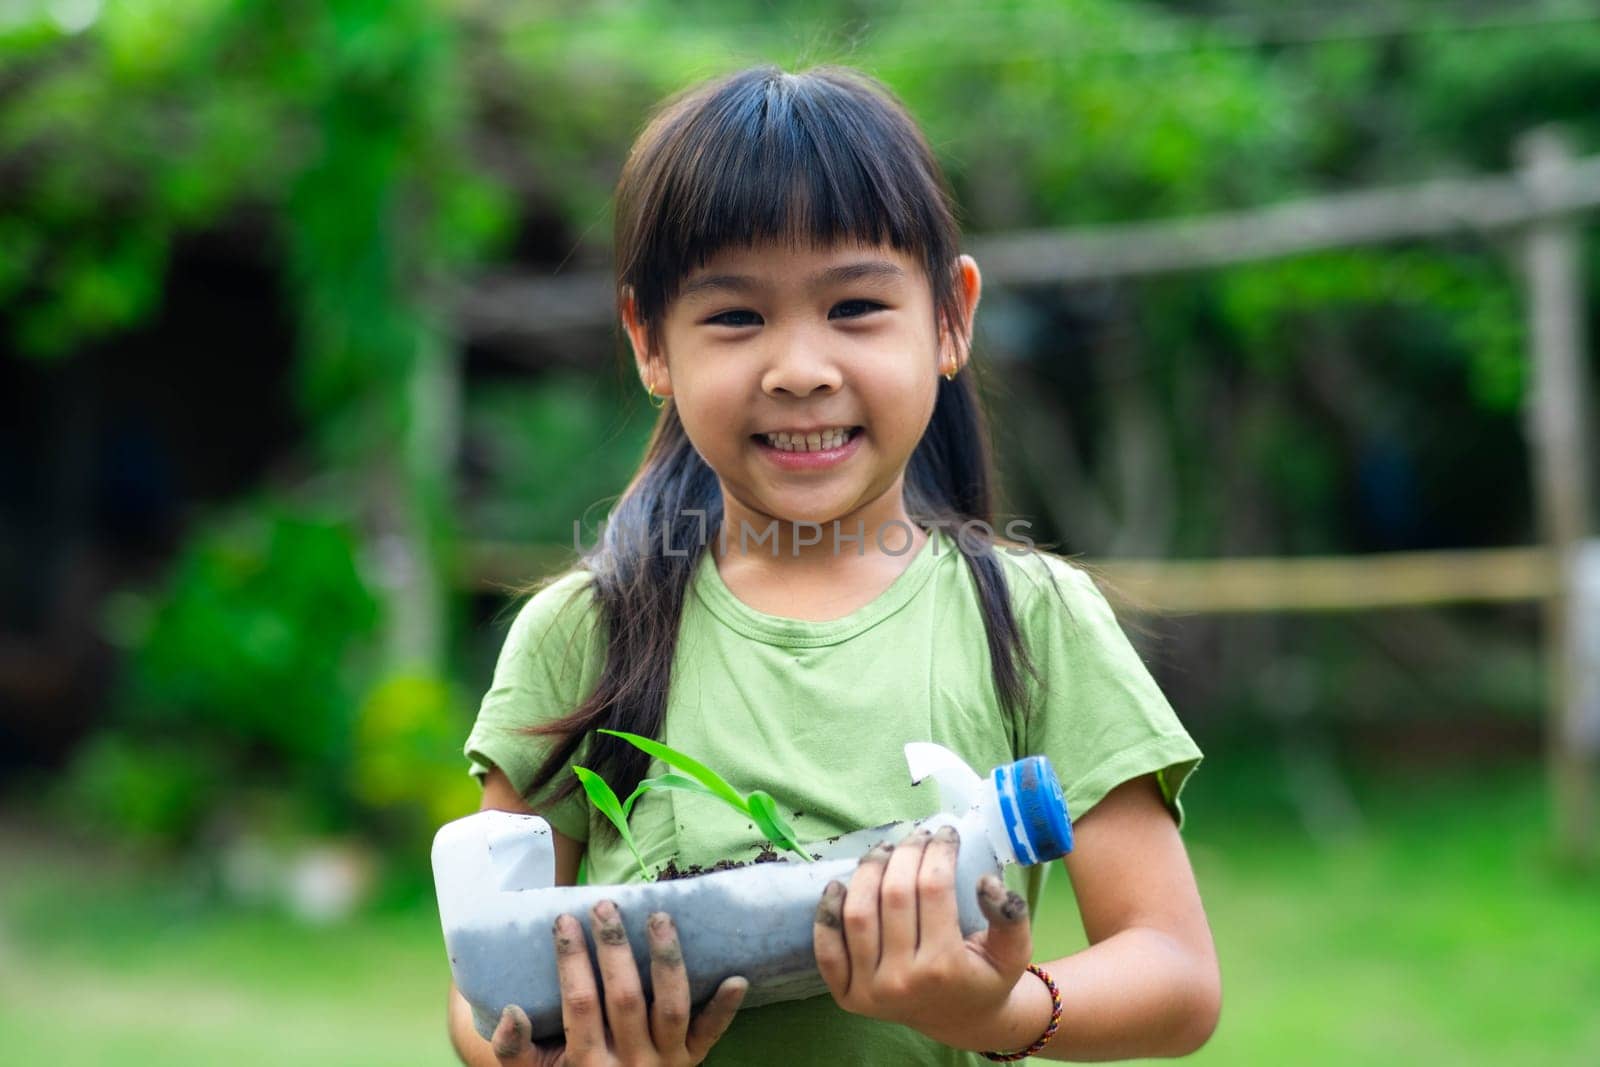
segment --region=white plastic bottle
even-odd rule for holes
[[[646,921],[651,912],[665,911],[675,919],[694,1005],[702,1005],[725,978],[737,974],[749,979],[745,1008],[827,992],[815,963],[812,926],[822,891],[831,879],[847,882],[864,852],[881,840],[897,841],[913,828],[955,825],[961,837],[956,877],[959,921],[964,936],[987,927],[976,898],[977,879],[1012,863],[1030,865],[1059,858],[1072,849],[1071,825],[1059,782],[1047,758],[1035,756],[999,767],[983,779],[951,752],[933,743],[913,742],[904,747],[913,783],[932,777],[939,785],[942,812],[925,819],[864,829],[808,848],[818,862],[787,859],[659,883],[554,887],[554,849],[547,822],[536,816],[484,810],[446,824],[435,834],[432,861],[444,937],[456,986],[471,1006],[478,1034],[489,1039],[506,1004],[519,1004],[528,1015],[536,1039],[561,1032],[560,998],[551,929],[558,914],[576,915],[589,939],[587,912],[601,898],[615,901],[635,955],[647,997],[650,993]]]

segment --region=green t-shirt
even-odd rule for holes
[[[979,773],[1026,755],[1046,754],[1060,776],[1071,818],[1078,819],[1119,783],[1155,771],[1179,827],[1184,820],[1179,791],[1202,757],[1086,574],[1053,554],[999,549],[1017,621],[1041,679],[1028,685],[1032,714],[1006,715],[998,702],[976,584],[950,537],[936,529],[902,573],[873,601],[839,620],[811,622],[764,614],[741,602],[724,584],[709,551],[698,560],[685,601],[662,741],[707,763],[743,793],[760,787],[773,794],[803,841],[934,814],[937,792],[911,787],[902,748],[910,740],[935,741],[960,755]],[[515,617],[465,750],[475,775],[497,765],[524,794],[547,743],[517,730],[571,711],[594,689],[606,646],[586,572],[576,571],[539,590]],[[743,1010],[706,1062],[713,1064],[981,1064],[982,1056],[946,1048],[907,1028],[846,1013],[827,996]],[[654,791],[637,801],[629,822],[645,862],[653,871],[673,860],[681,870],[756,855],[764,843],[758,830],[720,802],[689,793]],[[609,884],[640,880],[637,865],[616,836],[590,836],[602,817],[580,791],[556,805],[529,801],[562,834],[593,843],[586,855],[589,882]],[[1037,911],[1046,865],[1024,871],[1009,867],[1007,879]]]

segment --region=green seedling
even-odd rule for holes
[[[644,780],[621,807],[619,813],[624,823],[634,803],[644,792],[660,789],[697,793],[716,798],[750,819],[772,844],[812,863],[813,857],[799,844],[793,829],[781,814],[773,797],[764,791],[757,789],[745,797],[712,770],[690,757],[655,740],[626,732],[603,729],[598,732],[618,737],[685,774],[670,773]]]
[[[587,768],[575,765],[573,769],[593,805],[612,822],[632,853],[645,880],[651,880],[651,876],[646,867],[629,828],[625,811],[611,787],[597,774]]]
[[[721,801],[748,818],[772,844],[812,862],[814,858],[801,847],[790,824],[783,818],[773,797],[761,789],[744,796],[708,767],[688,756],[657,741],[626,732],[603,729],[598,732],[621,738],[650,755],[688,774],[668,773],[643,780],[626,801],[620,801],[610,786],[596,772],[574,764],[573,769],[591,802],[616,828],[633,855],[644,878],[652,880],[627,824],[632,808],[639,797],[649,791],[664,790],[694,793]]]

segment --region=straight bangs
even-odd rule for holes
[[[824,66],[797,75],[767,67],[747,70],[696,89],[669,102],[644,131],[624,167],[617,193],[616,241],[618,297],[631,290],[638,315],[658,343],[661,317],[688,275],[723,249],[778,242],[795,247],[825,247],[846,243],[885,244],[922,260],[938,307],[948,325],[960,314],[955,294],[956,222],[941,172],[915,122],[886,88],[858,72]]]

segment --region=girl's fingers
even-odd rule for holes
[[[881,942],[879,967],[896,968],[908,966],[917,946],[918,926],[918,874],[931,835],[926,829],[918,829],[902,840],[887,863],[879,891]]]
[[[498,1063],[510,1067],[534,1067],[535,1059],[531,1038],[531,1022],[521,1007],[516,1005],[507,1005],[491,1038],[492,1047]]]
[[[605,1014],[617,1058],[630,1063],[644,1058],[651,1048],[644,998],[638,970],[619,911],[611,900],[601,900],[591,908],[591,924],[604,994]]]
[[[955,827],[947,825],[938,830],[927,845],[917,878],[919,936],[918,949],[927,949],[948,939],[960,940],[957,902],[955,894],[955,877],[959,845],[959,834]]]
[[[685,1047],[694,1063],[698,1063],[705,1058],[711,1048],[725,1033],[748,989],[748,981],[742,977],[735,976],[727,979],[721,984],[712,999],[691,1024]]]
[[[653,999],[650,1010],[650,1029],[655,1049],[662,1051],[684,1047],[690,1019],[690,997],[689,984],[680,944],[675,926],[667,914],[658,912],[651,915],[647,922]]]
[[[844,884],[835,880],[828,883],[820,899],[813,927],[814,951],[821,976],[836,999],[844,996],[850,985],[851,967],[842,928],[843,919],[842,910],[846,891]]]
[[[1032,949],[1028,904],[1019,894],[1008,890],[999,875],[987,874],[978,880],[977,889],[980,908],[989,922],[989,927],[981,934],[983,947],[994,964],[1003,974],[1020,973],[1031,959]]]
[[[877,969],[880,953],[879,889],[895,846],[888,842],[881,842],[868,851],[853,874],[847,888],[842,907],[842,927],[850,963],[850,982],[855,983],[873,975]]]
[[[570,915],[562,914],[555,920],[554,933],[559,983],[562,997],[562,1013],[567,1053],[575,1060],[605,1050],[604,1022],[587,945],[579,922]]]

